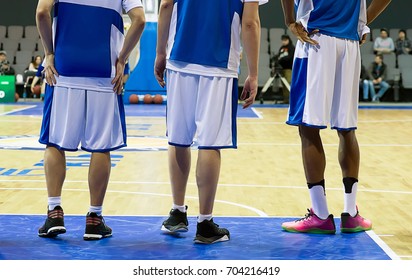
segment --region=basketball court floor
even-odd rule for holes
[[[172,205],[167,163],[167,140],[165,136],[165,105],[126,105],[128,146],[112,153],[112,171],[103,211],[106,221],[113,229],[113,237],[95,242],[87,242],[82,239],[89,202],[87,176],[89,153],[82,151],[67,154],[67,174],[62,197],[67,233],[52,239],[37,238],[37,230],[45,218],[47,198],[43,168],[43,146],[37,142],[41,123],[42,102],[19,102],[10,105],[0,104],[0,259],[5,260],[246,260],[412,260],[412,105],[406,104],[397,106],[381,104],[375,106],[361,105],[357,135],[361,149],[361,168],[359,181],[358,204],[361,215],[373,220],[373,230],[365,233],[341,234],[338,228],[335,235],[297,234],[282,231],[281,222],[304,216],[310,203],[301,161],[300,142],[296,128],[284,124],[288,107],[280,105],[257,105],[252,109],[238,109],[238,150],[222,150],[222,167],[214,214],[216,223],[231,230],[231,241],[206,246],[193,243],[198,203],[194,172],[196,161],[196,142],[192,154],[192,171],[187,192],[187,200],[189,219],[189,232],[178,235],[165,235],[159,230]],[[330,210],[338,227],[343,206],[343,190],[337,155],[337,136],[335,131],[326,128],[322,133],[327,158],[326,177],[326,192]]]

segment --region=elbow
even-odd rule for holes
[[[160,6],[159,10],[171,9],[170,8],[172,7],[173,3],[173,1],[167,0],[162,0]]]
[[[44,8],[37,8],[36,11],[36,18],[39,22],[39,20],[43,20],[49,17],[50,17],[50,11],[48,9]]]
[[[144,29],[144,28],[146,24],[146,19],[144,14],[140,15],[137,21],[137,24],[139,28]]]
[[[242,23],[242,29],[245,31],[251,30],[249,31],[258,30],[260,27],[260,20],[258,19],[249,19],[251,20],[247,20]]]

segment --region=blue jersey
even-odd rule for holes
[[[43,77],[43,74],[44,66],[42,63],[38,68],[35,76],[38,77]]]
[[[59,75],[57,82],[57,86],[73,87],[106,91],[112,90],[111,80],[115,74],[115,62],[123,45],[124,37],[124,30],[122,14],[124,9],[127,12],[133,8],[142,6],[141,0],[55,0],[54,7],[54,22],[53,20],[54,36],[55,67]]]
[[[359,41],[362,35],[369,32],[369,29],[366,25],[366,0],[295,0],[296,15],[296,20],[302,23],[308,32],[318,29],[321,34],[346,39]]]
[[[240,42],[241,22],[244,2],[257,2],[264,3],[268,0],[210,0],[204,1],[182,0],[174,0],[174,5],[169,33],[168,48],[168,68],[178,71],[184,68],[187,72],[199,74],[209,74],[228,76],[237,76],[240,60],[241,45]],[[189,67],[197,64],[199,67]]]

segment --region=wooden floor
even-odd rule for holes
[[[222,151],[222,169],[214,216],[302,216],[310,206],[310,202],[303,171],[297,129],[284,124],[287,108],[273,108],[255,107],[256,111],[262,118],[239,118],[238,123],[238,149]],[[359,182],[358,203],[362,215],[372,220],[375,233],[402,259],[412,259],[412,109],[360,109],[359,114],[358,139],[361,149],[361,166]],[[167,141],[165,137],[165,119],[157,117],[128,117],[128,149],[112,153],[114,160],[110,183],[104,206],[104,215],[167,215],[171,202],[167,163]],[[0,105],[0,214],[45,214],[47,199],[42,164],[43,152],[37,142],[41,121],[41,116],[7,116],[8,111],[19,110],[19,107]],[[338,218],[343,208],[343,191],[339,166],[337,159],[337,138],[335,130],[325,129],[322,133],[327,159],[325,180],[329,210]],[[84,214],[88,211],[89,199],[87,185],[87,167],[68,166],[67,175],[62,200],[66,214]],[[187,203],[190,215],[196,215],[198,210],[197,191],[193,174],[196,161],[196,150],[192,152],[192,173],[189,182]],[[68,154],[73,165],[86,162],[82,157],[89,154],[82,151]],[[27,149],[16,149],[20,145]]]

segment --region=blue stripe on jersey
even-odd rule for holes
[[[177,5],[177,15],[176,34],[174,44],[171,52],[170,59],[184,62],[216,67],[227,68],[231,43],[231,28],[233,17],[236,11],[241,18],[243,7],[243,2],[238,0],[210,0],[204,1],[182,0],[174,0]]]
[[[61,75],[71,77],[93,77],[110,78],[112,69],[111,54],[111,30],[113,24],[123,34],[123,21],[121,15],[114,10],[105,8],[60,2],[55,4],[55,16],[57,21],[55,43],[55,65],[57,72]]]
[[[319,29],[320,33],[334,37],[355,40],[359,41],[360,39],[358,32],[358,26],[361,3],[360,0],[313,0],[314,10],[311,12],[308,24],[308,31],[310,32],[316,29]]]
[[[292,125],[298,125],[302,124],[303,118],[303,114],[305,105],[307,84],[307,76],[308,58],[295,58],[293,66],[292,80],[291,85],[290,99],[289,116],[288,121],[285,123]]]

